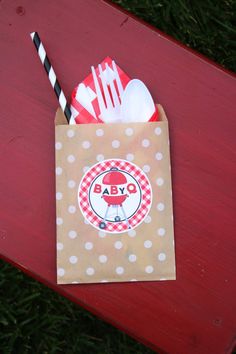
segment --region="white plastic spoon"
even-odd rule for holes
[[[151,95],[149,91],[145,85],[142,81],[137,79],[132,79],[127,85],[121,98],[121,116],[122,122],[147,122],[151,118],[154,113],[156,109]]]

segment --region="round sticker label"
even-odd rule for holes
[[[122,233],[134,228],[140,224],[145,218],[150,210],[152,199],[152,192],[151,185],[145,173],[136,165],[125,160],[117,159],[109,159],[98,163],[90,168],[83,177],[78,188],[78,203],[81,211],[86,220],[93,226],[98,229],[111,233]]]

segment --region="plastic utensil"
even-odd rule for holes
[[[119,75],[116,66],[115,62],[113,60],[112,65],[114,72],[114,78],[111,77],[110,68],[106,62],[105,67],[105,73],[102,69],[101,65],[98,66],[99,75],[101,83],[101,87],[94,67],[91,67],[94,84],[99,106],[100,112],[99,118],[103,120],[106,123],[113,123],[121,121],[120,112],[120,107],[121,105],[120,100],[122,96],[123,89]],[[114,82],[116,82],[117,86],[117,90],[116,90]]]
[[[82,84],[79,84],[76,94],[76,100],[92,115],[95,119],[96,117],[96,115],[92,104],[90,95],[87,88],[86,87],[84,83],[80,83]]]
[[[147,122],[152,117],[156,110],[155,104],[149,91],[146,86],[142,81],[137,79],[132,79],[127,85],[121,98],[121,116],[122,122]]]

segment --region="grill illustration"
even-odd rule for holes
[[[116,209],[116,214],[114,218],[114,222],[119,222],[121,221],[121,217],[119,215],[119,208],[121,209],[123,216],[125,219],[128,228],[131,228],[130,227],[123,205],[124,201],[127,199],[128,195],[124,194],[120,195],[103,195],[102,197],[107,204],[105,215],[103,219],[99,224],[99,228],[104,229],[107,227],[107,216],[111,207]],[[119,168],[112,167],[109,172],[105,174],[102,181],[104,185],[116,186],[123,185],[127,183],[127,180],[124,174],[121,173],[118,169]]]

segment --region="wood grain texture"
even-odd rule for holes
[[[235,174],[236,82],[235,77],[173,42],[155,30],[146,26],[103,1],[85,0],[56,1],[2,0],[0,4],[0,50],[1,54],[0,111],[1,122],[0,135],[0,191],[1,195],[0,214],[0,248],[1,256],[26,272],[154,349],[169,353],[188,354],[213,354],[229,353],[235,343],[236,314],[235,295],[236,258],[235,253],[235,199],[236,195]],[[87,75],[92,64],[96,65],[107,55],[115,58],[117,62],[130,76],[139,78],[145,82],[153,94],[155,101],[161,102],[167,113],[170,126],[177,268],[177,281],[163,282],[56,286],[55,244],[54,117],[58,104],[28,34],[33,31],[39,32],[65,93],[69,96],[74,86]]]

